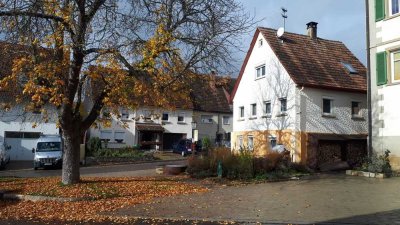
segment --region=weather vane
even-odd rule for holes
[[[286,20],[288,17],[286,13],[289,11],[285,8],[283,7],[280,9],[282,10],[282,14],[281,14],[283,18],[284,26],[283,26],[285,30],[285,26]]]

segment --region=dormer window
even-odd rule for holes
[[[341,62],[341,63],[350,74],[356,74],[357,72],[357,70],[350,64],[345,62]]]

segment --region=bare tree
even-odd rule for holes
[[[33,106],[37,108],[46,104],[54,104],[58,109],[58,121],[64,141],[62,180],[64,184],[78,183],[80,178],[79,165],[79,144],[84,132],[93,124],[104,105],[116,109],[121,105],[132,107],[139,105],[138,99],[151,94],[153,103],[161,106],[169,103],[168,98],[185,97],[185,81],[192,72],[202,72],[212,70],[220,70],[231,66],[230,52],[239,45],[238,36],[249,29],[254,24],[251,17],[244,12],[242,6],[234,0],[134,0],[127,1],[107,0],[65,0],[61,1],[43,0],[0,0],[1,38],[10,43],[17,43],[27,48],[29,53],[14,60],[13,72],[0,81],[0,90],[12,89],[20,76],[24,76],[26,81],[19,90],[17,98],[29,97]],[[96,94],[93,105],[85,115],[82,111],[83,98],[87,81],[103,83],[96,87]]]

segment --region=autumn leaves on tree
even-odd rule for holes
[[[251,18],[243,12],[241,5],[232,0],[135,0],[127,1],[105,0],[37,0],[33,1],[19,0],[0,0],[0,39],[6,43],[10,51],[14,51],[12,67],[8,74],[0,74],[0,92],[11,91],[15,93],[15,102],[3,105],[3,111],[18,103],[24,103],[26,111],[40,110],[44,121],[48,120],[46,106],[51,105],[57,109],[58,121],[64,141],[62,181],[65,185],[79,182],[79,145],[85,131],[96,121],[102,108],[106,107],[118,117],[120,107],[135,108],[142,104],[160,107],[172,107],[171,102],[189,99],[190,88],[187,83],[195,73],[208,73],[212,70],[224,70],[232,67],[231,51],[239,44],[238,35],[248,30],[252,24]],[[89,96],[93,101],[89,108],[83,108],[84,98]]]

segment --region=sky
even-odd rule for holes
[[[335,40],[343,42],[364,65],[366,65],[366,46],[365,23],[365,0],[237,0],[243,5],[245,10],[251,15],[255,16],[255,20],[261,20],[256,25],[277,29],[283,26],[283,19],[281,15],[281,7],[286,8],[288,17],[286,21],[286,31],[301,34],[306,34],[306,23],[311,21],[318,22],[318,37],[325,39]],[[256,28],[249,34],[243,36],[243,48],[244,52],[237,53],[238,62],[242,63]]]

